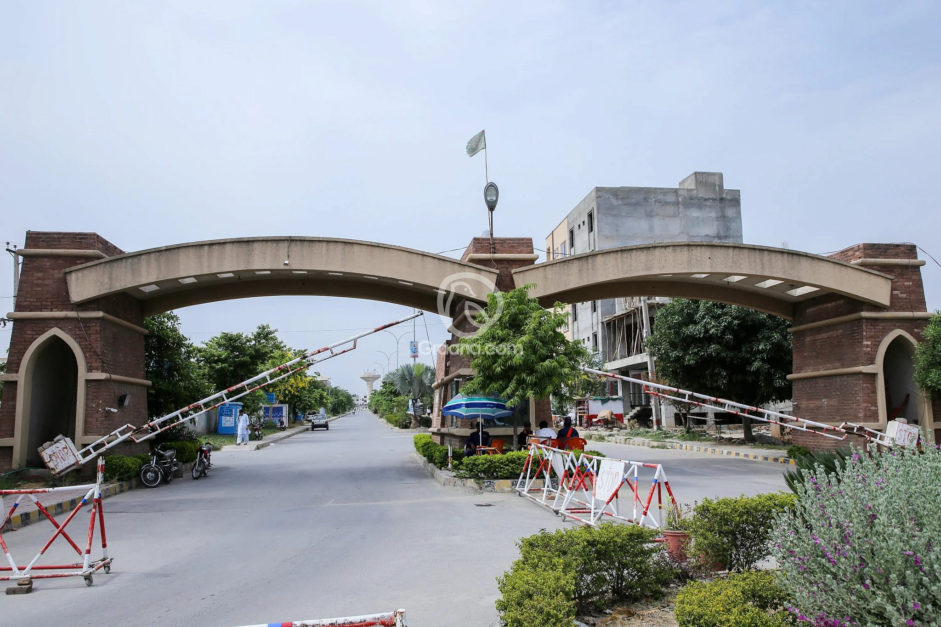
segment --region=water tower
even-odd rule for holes
[[[367,371],[362,374],[360,378],[366,382],[367,390],[367,400],[373,392],[373,388],[374,382],[380,378],[380,376],[377,372],[373,371]]]

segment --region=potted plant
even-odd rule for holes
[[[664,527],[661,531],[663,536],[665,549],[671,560],[678,563],[686,562],[687,558],[686,551],[690,535],[689,531],[691,510],[689,506],[676,505],[668,509]]]

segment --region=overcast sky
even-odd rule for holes
[[[494,222],[497,236],[531,236],[541,249],[546,235],[595,186],[674,186],[693,170],[722,171],[726,187],[741,190],[744,242],[826,254],[860,242],[912,242],[921,247],[929,310],[941,309],[941,268],[928,255],[941,259],[937,183],[941,170],[941,4],[934,2],[442,2],[235,2],[0,2],[0,238],[22,247],[26,231],[95,231],[127,252],[206,239],[266,235],[329,236],[385,242],[435,252],[461,248],[486,229],[483,154],[469,160],[463,149],[470,136],[486,128],[490,175],[502,191]],[[185,334],[198,344],[223,330],[244,332],[269,323],[291,347],[321,346],[410,313],[408,308],[377,302],[319,297],[280,297],[223,302],[178,310]],[[321,365],[333,382],[361,394],[360,372],[395,367],[395,337],[384,333],[361,342],[359,349]],[[12,309],[12,261],[0,263],[0,310]],[[442,340],[446,325],[434,314],[417,323],[418,339]],[[0,348],[7,350],[10,326],[0,329]],[[411,329],[398,346],[405,364]]]

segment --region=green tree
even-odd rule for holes
[[[414,412],[411,416],[411,428],[417,428],[419,424],[417,413],[418,402],[421,401],[427,404],[433,394],[434,370],[425,364],[405,364],[392,372],[392,381],[399,393],[411,399]]]
[[[251,335],[240,333],[224,332],[208,340],[204,346],[198,349],[198,358],[205,371],[205,375],[213,390],[222,390],[258,374],[290,359],[289,349],[277,338],[276,331],[267,325],[259,325]],[[239,399],[248,413],[257,413],[264,399],[264,392],[257,391]]]
[[[352,394],[345,389],[334,386],[327,387],[328,399],[328,412],[332,415],[338,415],[352,410],[355,406],[355,402]]]
[[[462,391],[467,394],[495,395],[504,398],[509,406],[518,406],[530,398],[539,399],[554,396],[561,402],[570,402],[572,392],[579,384],[583,374],[580,368],[589,362],[590,355],[581,343],[568,340],[561,330],[567,321],[567,315],[559,303],[547,310],[528,294],[529,285],[511,291],[489,295],[486,307],[477,317],[478,322],[487,321],[474,336],[462,338],[456,346],[457,352],[471,357],[471,364],[475,372],[474,377],[464,385]]]
[[[941,396],[941,312],[936,312],[930,319],[928,324],[923,333],[923,339],[916,348],[915,357],[915,368],[914,377],[917,384],[924,390],[933,396],[937,397]]]
[[[198,350],[180,330],[180,319],[174,312],[168,312],[150,316],[144,320],[144,327],[149,331],[145,338],[145,362],[146,376],[153,383],[147,391],[148,413],[150,417],[163,416],[192,403],[211,394],[210,388],[201,371],[197,359]]]
[[[389,415],[394,409],[395,399],[403,396],[398,390],[395,385],[391,373],[385,375],[381,381],[378,389],[375,389],[368,399],[368,408],[373,412],[383,417]]]
[[[755,406],[791,397],[791,386],[786,377],[791,368],[792,346],[787,321],[773,316],[736,306],[709,301],[675,299],[659,310],[652,334],[647,338],[646,347],[657,359],[657,376],[674,386]],[[745,441],[754,441],[750,418],[743,420]]]

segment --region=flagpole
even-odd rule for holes
[[[484,156],[485,162],[485,184],[490,182],[489,177],[488,165],[487,154],[487,150],[486,145],[483,150],[485,157]]]

